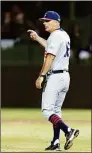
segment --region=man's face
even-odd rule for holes
[[[55,26],[55,21],[53,20],[45,20],[44,19],[43,24],[45,27],[45,31],[50,32],[52,32]]]

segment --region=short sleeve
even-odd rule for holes
[[[60,36],[59,33],[53,33],[49,38],[47,41],[47,44],[45,49],[47,53],[50,53],[56,56],[57,53],[60,47],[62,41]]]

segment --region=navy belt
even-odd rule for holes
[[[67,72],[69,71],[67,70],[52,70],[52,73],[56,74],[57,73],[63,73],[64,71]]]

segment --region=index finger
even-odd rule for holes
[[[35,32],[32,30],[27,30],[27,32]]]

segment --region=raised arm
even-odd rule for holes
[[[41,37],[33,30],[29,30],[26,32],[30,33],[30,38],[36,41],[40,44],[45,48],[46,46],[46,40]]]

